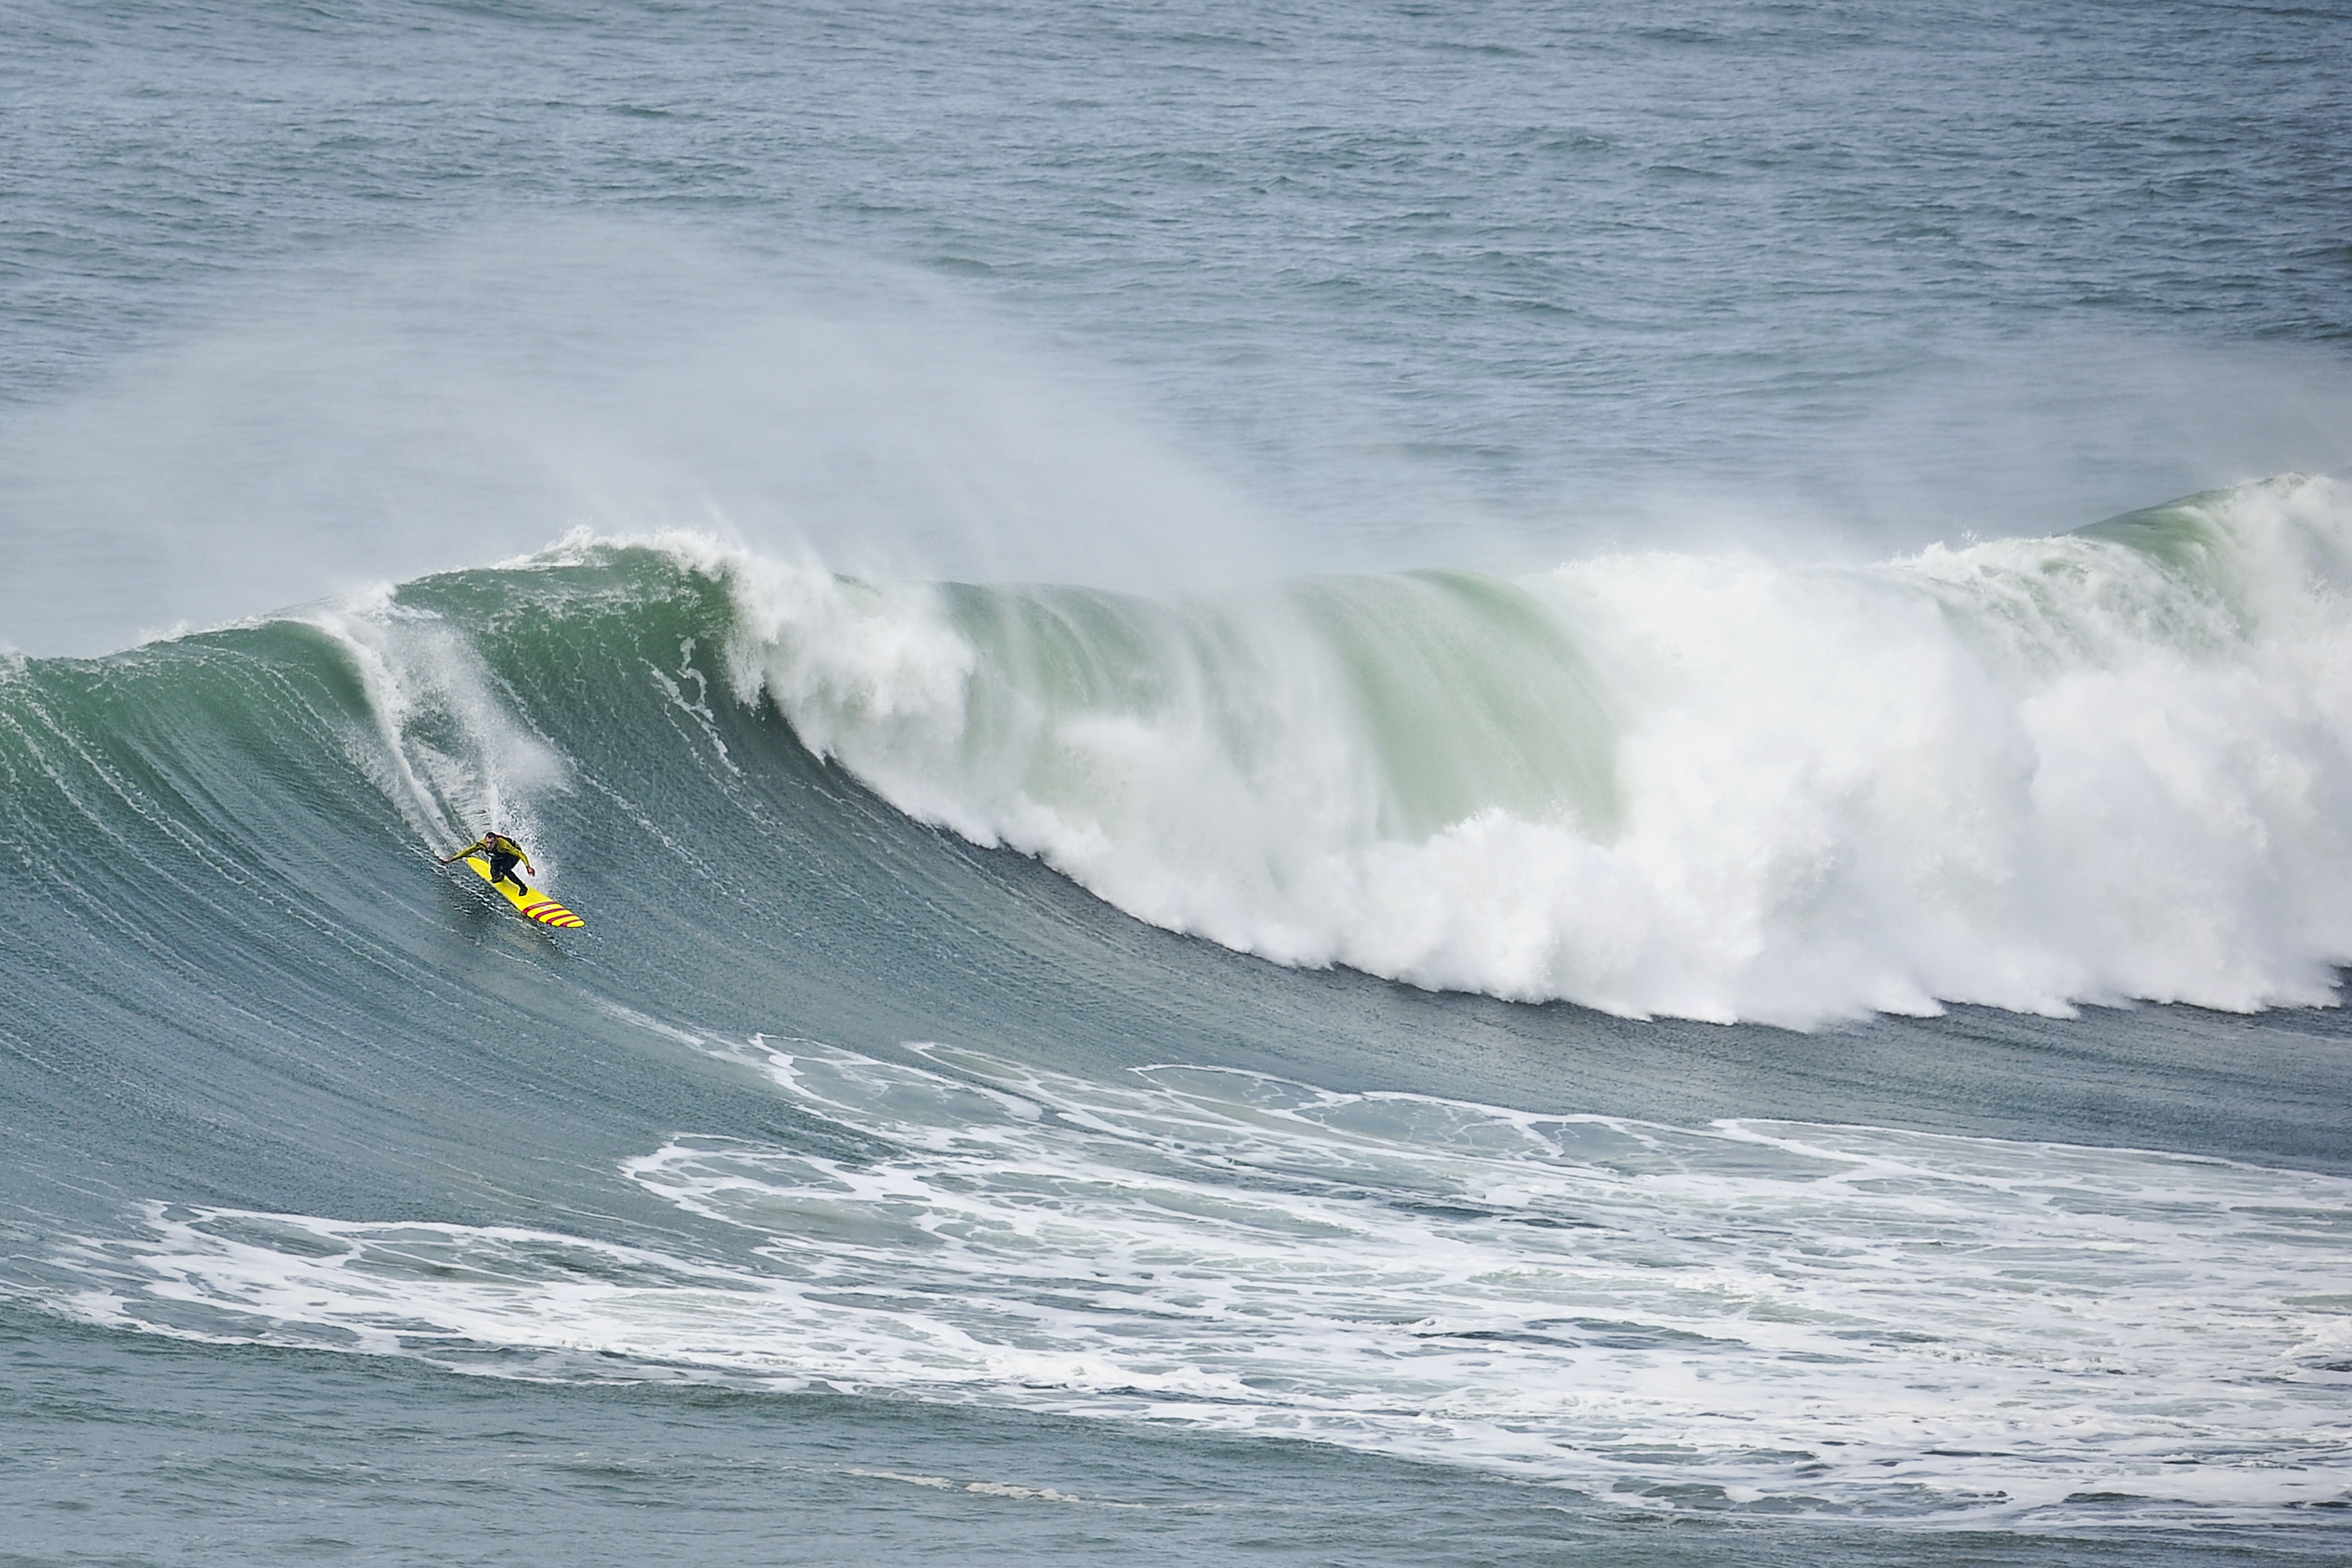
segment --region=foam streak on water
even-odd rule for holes
[[[1868,1128],[1733,1122],[1685,1130],[1599,1117],[1547,1117],[1405,1094],[1339,1094],[1248,1073],[1164,1067],[1100,1084],[929,1047],[901,1066],[818,1045],[756,1042],[730,1053],[760,1065],[800,1108],[892,1150],[871,1164],[686,1135],[631,1163],[635,1182],[744,1244],[700,1258],[532,1231],[157,1206],[142,1237],[81,1244],[79,1314],[173,1334],[404,1354],[504,1376],[714,1379],[773,1388],[833,1387],[1303,1438],[1490,1468],[1642,1506],[2050,1521],[2120,1503],[2147,1517],[2234,1517],[2340,1499],[2352,1485],[2352,1285],[2340,1262],[2352,1230],[2352,1182],[2137,1151],[2018,1144]]]

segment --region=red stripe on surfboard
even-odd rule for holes
[[[584,928],[585,921],[572,911],[550,898],[525,886],[521,895],[510,895],[520,913],[541,923],[566,929]],[[476,866],[495,887],[500,886],[502,879],[488,879],[487,868],[476,857],[467,857],[468,863]]]

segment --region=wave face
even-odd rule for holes
[[[2326,1002],[2352,946],[2352,498],[2333,480],[2285,479],[2203,496],[2060,538],[1985,542],[1865,568],[1790,569],[1744,557],[1624,556],[1507,581],[1453,573],[1300,582],[1242,598],[1168,603],[1070,589],[879,588],[746,562],[734,570],[741,619],[730,658],[739,696],[772,696],[803,741],[917,817],[1036,855],[1131,915],[1288,964],[1343,964],[1416,984],[1528,1001],[1566,999],[1617,1014],[1808,1025],[1870,1011],[1923,1014],[1955,1001],[2047,1014],[2132,997],[2236,1010]]]

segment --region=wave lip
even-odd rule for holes
[[[730,662],[739,696],[772,698],[811,751],[842,763],[898,807],[975,841],[1034,853],[1133,916],[1288,964],[1344,964],[1418,985],[1650,1015],[1808,1026],[1872,1011],[1926,1014],[1957,1002],[2063,1016],[2080,1004],[2174,1000],[2233,1010],[2331,1002],[2335,965],[2352,954],[2352,705],[2342,676],[2352,660],[2352,500],[2333,479],[2287,477],[2195,498],[2065,537],[1970,544],[1864,568],[1792,568],[1743,556],[1621,555],[1510,581],[1455,573],[1302,581],[1223,599],[1156,600],[1071,588],[877,585],[742,557],[730,563],[739,624]]]

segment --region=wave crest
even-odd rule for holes
[[[1456,573],[1299,581],[1248,595],[1165,601],[1063,587],[883,587],[755,561],[734,570],[738,692],[772,697],[812,752],[838,760],[897,806],[971,839],[1034,853],[1137,918],[1291,964],[1344,964],[1426,987],[1580,1003],[1616,1013],[1807,1025],[1872,1010],[1927,1014],[1951,1001],[2060,1015],[2078,1004],[2138,998],[2237,1009],[2332,1001],[2336,963],[2352,952],[2352,502],[2335,481],[2289,477],[2199,497],[2055,539],[1986,542],[1867,567],[1792,568],[1741,556],[1620,555],[1511,581]]]

